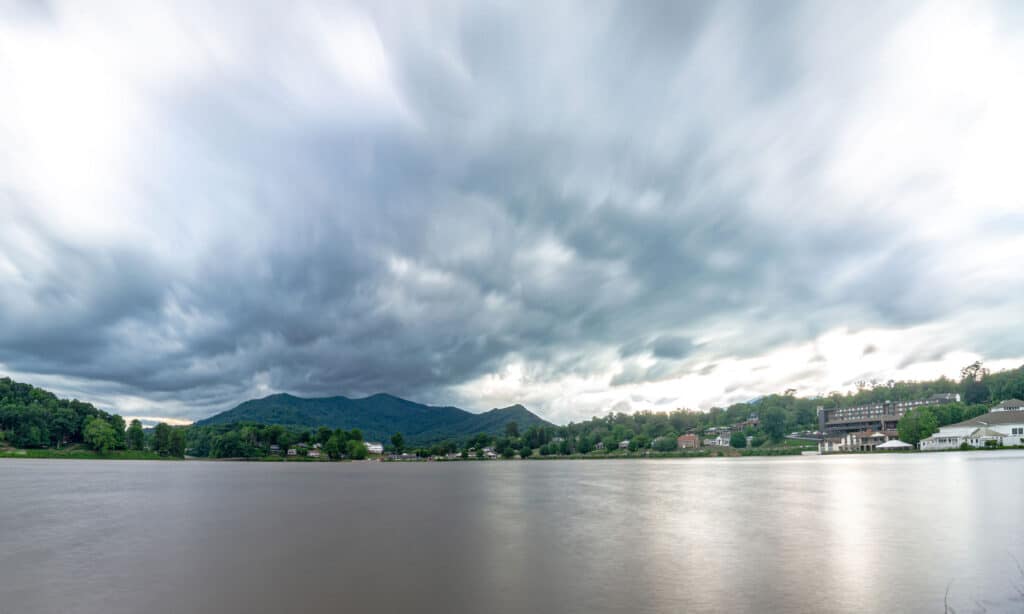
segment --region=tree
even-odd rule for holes
[[[517,422],[513,421],[510,421],[505,424],[505,432],[507,437],[511,438],[515,438],[519,437],[519,430]]]
[[[670,433],[669,435],[656,438],[653,443],[653,446],[656,451],[667,452],[676,451],[678,444],[677,437]]]
[[[340,458],[341,450],[341,446],[339,439],[336,435],[332,435],[324,445],[323,450],[328,456],[330,459],[335,460]]]
[[[168,453],[170,449],[171,427],[165,423],[157,423],[154,432],[153,450],[160,454],[164,455]]]
[[[348,437],[351,440],[359,441],[363,441],[363,435],[360,429],[355,428],[350,431]]]
[[[397,432],[391,436],[391,441],[392,445],[397,453],[401,453],[404,449],[404,437],[401,432]]]
[[[184,428],[178,428],[172,430],[169,440],[169,445],[168,452],[170,456],[180,458],[184,457],[186,448],[186,434]]]
[[[771,407],[760,413],[760,424],[766,435],[776,442],[784,438],[785,431],[785,414],[782,409],[775,407]]]
[[[984,379],[989,375],[989,371],[983,368],[981,361],[975,361],[975,362],[961,369],[961,379],[960,386],[962,401],[966,404],[982,403],[988,401],[990,397],[990,392],[984,382]]]
[[[346,453],[349,458],[355,460],[361,460],[366,458],[368,454],[368,450],[365,444],[361,440],[355,439],[350,439],[346,445]]]
[[[145,435],[142,424],[138,419],[133,419],[127,431],[127,440],[129,449],[134,450],[142,450],[144,446]]]
[[[124,448],[126,444],[126,425],[123,418],[119,415],[115,414],[108,418],[109,423],[117,435],[117,443],[116,448]]]
[[[741,449],[746,447],[746,436],[741,432],[734,432],[730,438],[730,446],[734,448]]]
[[[919,407],[908,412],[900,419],[897,425],[897,429],[900,440],[907,443],[916,445],[920,440],[928,437],[938,430],[938,421],[936,417],[928,407]]]
[[[117,446],[119,441],[119,437],[114,428],[105,420],[98,417],[94,417],[89,419],[84,430],[83,435],[84,441],[99,453],[104,454]]]
[[[333,434],[333,430],[325,426],[322,426],[318,428],[315,441],[319,443],[324,446]]]

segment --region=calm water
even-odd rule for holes
[[[331,612],[731,612],[941,612],[947,584],[956,611],[1024,611],[1024,579],[1013,558],[1024,561],[1024,452],[706,460],[358,464],[180,463],[0,460],[0,613]]]

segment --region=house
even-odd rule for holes
[[[272,444],[269,449],[271,454],[279,454],[281,450],[281,447],[277,444]]]
[[[309,450],[307,454],[307,457],[314,458],[319,458],[321,455],[321,451],[318,449],[314,448],[314,449]]]
[[[297,449],[295,448],[289,448],[287,451],[287,456],[297,456]]]
[[[596,450],[604,450],[605,448],[604,444],[602,441],[598,441],[594,446],[595,451]]]
[[[989,413],[958,423],[941,427],[938,432],[920,442],[918,447],[922,450],[939,450],[959,448],[964,443],[974,447],[983,447],[987,445],[1019,446],[1024,444],[1024,410],[994,408]],[[1007,407],[1015,407],[1011,402]]]
[[[369,454],[382,454],[384,450],[383,448],[383,444],[378,442],[365,442],[366,447]]]
[[[992,412],[1005,411],[1020,411],[1024,410],[1024,401],[1019,400],[1014,398],[1003,401],[999,404],[991,409]]]
[[[621,450],[626,450],[629,448],[630,442],[628,439],[627,439],[620,441],[618,444],[618,448]]]
[[[700,438],[695,434],[689,433],[681,435],[677,438],[677,447],[681,449],[693,449],[701,447],[701,443]]]
[[[317,449],[321,449],[322,448],[322,444],[318,443],[313,444],[313,448]]]
[[[716,438],[712,441],[712,445],[720,447],[728,447],[730,444],[731,433],[724,431],[718,434]]]

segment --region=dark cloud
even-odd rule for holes
[[[950,291],[945,246],[910,234],[889,217],[864,214],[872,206],[827,186],[838,153],[833,133],[854,113],[850,90],[870,73],[870,51],[899,25],[908,9],[879,7],[859,13],[859,29],[799,4],[768,8],[707,2],[619,3],[550,7],[542,19],[530,11],[473,3],[430,10],[383,4],[288,12],[263,5],[242,19],[225,8],[206,7],[180,22],[192,59],[157,81],[135,84],[149,130],[131,139],[139,156],[118,172],[127,187],[93,227],[119,228],[100,239],[68,231],[54,210],[13,179],[0,207],[10,222],[1,232],[0,280],[13,290],[0,299],[0,364],[15,372],[65,376],[87,394],[139,397],[191,418],[265,390],[356,395],[385,391],[428,401],[456,402],[455,389],[518,361],[535,383],[601,375],[613,387],[716,374],[720,360],[758,356],[786,344],[807,342],[836,327],[909,326],[940,320],[996,295],[987,285],[968,297]],[[57,47],[72,34],[54,28],[46,42]],[[723,393],[745,394],[761,385],[752,379]],[[1006,213],[1006,223],[1020,230],[1020,217]],[[702,342],[705,330],[730,331]]]

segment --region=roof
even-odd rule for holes
[[[1024,401],[1014,398],[1003,401],[993,408],[993,410],[997,410],[997,409],[1002,411],[1020,409],[1024,409]]]
[[[908,449],[913,447],[911,444],[895,439],[879,445],[875,449]]]
[[[986,426],[1008,424],[1024,424],[1024,410],[1007,410],[1001,411],[990,412],[980,416],[948,426],[951,427],[968,427],[973,426],[977,427]]]
[[[972,437],[1005,437],[1007,434],[999,432],[987,427],[982,427],[977,429],[969,435]]]

